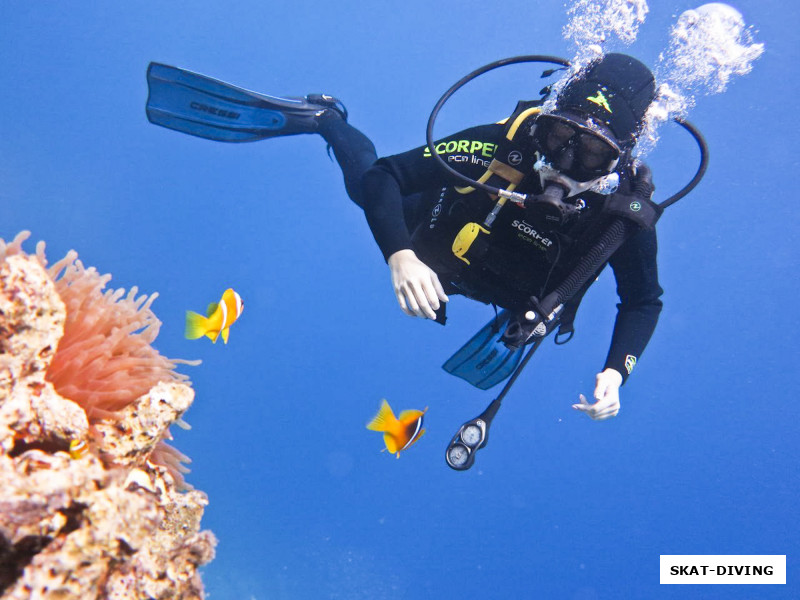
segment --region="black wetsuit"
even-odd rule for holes
[[[518,301],[553,289],[592,239],[593,226],[601,220],[602,196],[588,192],[581,195],[587,205],[582,217],[558,233],[547,233],[518,206],[508,202],[493,225],[486,263],[465,268],[450,250],[455,235],[464,223],[475,221],[480,223],[494,204],[481,192],[461,197],[453,188],[462,185],[442,170],[425,147],[377,160],[373,145],[362,133],[337,118],[328,118],[321,121],[320,132],[330,144],[343,171],[349,196],[363,209],[372,232],[385,258],[402,249],[411,249],[438,274],[448,293],[461,293],[478,300],[516,309]],[[655,230],[643,231],[632,236],[608,261],[614,272],[620,301],[613,335],[605,366],[617,370],[626,379],[648,342],[655,328],[662,305],[657,273]],[[437,142],[436,151],[453,167],[475,180],[485,172],[504,133],[504,125],[492,124],[470,128]]]

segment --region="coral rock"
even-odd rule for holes
[[[194,394],[193,389],[184,384],[161,382],[152,388],[149,393],[141,397],[119,413],[119,418],[115,420],[106,420],[98,422],[94,428],[94,436],[99,450],[107,461],[119,465],[142,465],[161,439],[164,433],[188,408],[193,402]]]
[[[45,381],[45,373],[63,332],[66,312],[53,283],[36,259],[23,255],[14,255],[0,261],[0,450],[9,453],[16,440],[29,443],[51,439],[73,439],[85,436],[88,426],[86,415],[78,405],[55,394],[52,385]]]
[[[82,407],[57,393],[44,376],[64,331],[65,307],[49,275],[36,258],[21,254],[4,255],[0,244],[0,491],[0,600],[56,599],[203,599],[203,588],[197,568],[213,559],[216,541],[212,533],[200,530],[200,520],[208,499],[201,491],[179,492],[170,469],[152,460],[154,450],[193,401],[193,391],[187,384],[171,381],[159,383],[112,418],[97,420],[91,426]],[[71,441],[89,442],[82,452],[74,452]]]

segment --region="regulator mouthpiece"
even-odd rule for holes
[[[562,226],[586,206],[581,199],[574,203],[564,202],[570,190],[559,182],[546,182],[543,192],[527,203],[526,207],[533,218],[544,227],[548,229],[557,229]]]
[[[538,198],[550,202],[561,202],[566,196],[569,190],[563,185],[556,182],[551,182],[546,185],[543,192]]]

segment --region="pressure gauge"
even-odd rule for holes
[[[461,433],[461,439],[469,447],[473,448],[479,444],[483,437],[483,433],[480,427],[475,424],[471,424],[466,426]]]
[[[454,468],[459,468],[464,466],[468,461],[470,454],[469,449],[460,444],[454,444],[448,449],[447,456],[447,462]]]

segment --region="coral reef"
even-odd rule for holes
[[[41,247],[34,257],[20,252],[21,235],[8,246],[0,240],[0,600],[47,599],[184,599],[204,597],[198,567],[212,560],[216,541],[212,533],[200,530],[200,520],[208,499],[199,491],[180,492],[182,478],[177,471],[182,455],[162,443],[172,423],[178,422],[194,399],[186,378],[174,373],[174,365],[149,346],[160,324],[149,310],[150,300],[135,300],[135,289],[124,299],[121,291],[100,293],[107,279],[81,266],[73,254],[46,271]],[[73,270],[58,278],[58,270]]]

